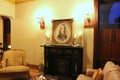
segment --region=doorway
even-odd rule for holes
[[[9,47],[11,44],[11,22],[9,18],[4,16],[1,16],[3,21],[3,49],[4,51],[9,49]]]

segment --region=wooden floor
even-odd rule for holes
[[[38,76],[39,74],[43,74],[43,72],[39,72],[39,70],[37,69],[32,69],[31,67],[30,72],[30,76]]]
[[[30,80],[38,80],[38,75],[43,74],[43,71],[40,71],[36,65],[36,67],[32,66],[32,68],[30,65]]]

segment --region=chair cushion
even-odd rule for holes
[[[23,60],[21,56],[17,57],[12,57],[7,59],[7,61],[6,65],[9,66],[15,66],[22,65],[23,64],[22,60]]]
[[[7,66],[9,67],[2,68],[0,69],[0,73],[6,73],[19,72],[24,72],[29,71],[29,67],[21,66]]]

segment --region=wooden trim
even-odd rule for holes
[[[97,54],[97,41],[98,37],[97,39],[98,31],[98,0],[94,0],[95,13],[95,23],[94,27],[95,25],[94,30],[94,52],[93,56],[94,54],[93,59],[93,68],[97,68],[97,60],[96,62]]]

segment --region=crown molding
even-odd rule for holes
[[[26,2],[35,1],[33,0],[15,0],[15,4],[17,4]]]
[[[33,0],[5,0],[14,4],[18,4],[26,2],[35,1]]]

